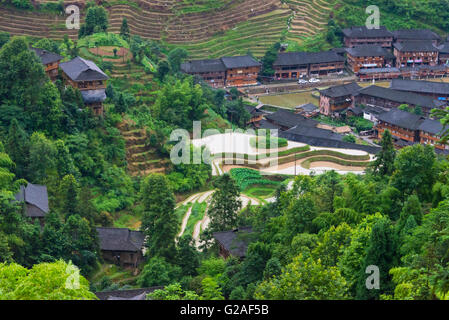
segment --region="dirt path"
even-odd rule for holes
[[[203,218],[195,224],[192,236],[193,239],[197,248],[201,245],[200,237],[201,231],[206,229],[210,223],[210,219],[207,213],[213,193],[216,191],[214,189],[209,191],[200,193],[192,195],[187,199],[177,205],[177,208],[183,205],[187,205],[188,203],[192,203],[192,206],[188,210],[184,216],[182,222],[181,229],[177,236],[177,238],[183,235],[192,211],[193,205],[195,203],[202,203],[206,202],[207,204]],[[242,209],[247,207],[249,205],[258,205],[262,203],[258,200],[247,196],[242,194],[239,199],[242,201]]]

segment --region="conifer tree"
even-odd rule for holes
[[[381,144],[382,149],[376,157],[376,159],[373,165],[374,167],[374,172],[383,176],[392,174],[394,170],[394,161],[396,156],[396,152],[393,145],[392,138],[391,134],[389,130],[385,130],[382,137]]]

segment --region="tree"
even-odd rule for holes
[[[385,218],[376,222],[373,226],[371,233],[365,258],[360,271],[356,294],[356,298],[364,300],[369,299],[378,299],[381,294],[391,294],[393,290],[393,285],[391,277],[389,273],[390,269],[396,266],[397,262],[397,244],[395,235],[390,220]],[[366,272],[367,267],[373,265],[379,267],[379,273],[380,289],[370,290],[366,288],[366,279],[368,276]]]
[[[106,32],[108,27],[108,18],[107,11],[103,7],[99,6],[92,6],[87,9],[86,17],[85,22],[81,27],[79,31],[79,38],[90,35],[94,33],[101,32]]]
[[[343,137],[343,141],[350,143],[356,143],[356,137],[353,135],[347,135]]]
[[[53,53],[60,54],[60,52],[58,44],[52,40],[47,38],[43,38],[36,42],[33,46],[35,48],[39,48]]]
[[[30,139],[30,151],[28,171],[31,182],[36,183],[44,183],[48,178],[50,176],[55,174],[55,162],[54,158],[56,154],[56,149],[53,143],[42,133],[34,132]]]
[[[168,62],[164,60],[160,60],[157,66],[156,78],[158,79],[162,82],[167,74],[170,72],[170,67]]]
[[[391,134],[389,130],[385,130],[382,137],[381,144],[382,149],[376,156],[376,158],[373,164],[375,174],[383,175],[388,175],[388,176],[392,174],[394,170],[394,163],[396,155],[396,152],[393,145],[392,138]]]
[[[208,228],[211,232],[231,230],[237,227],[237,213],[241,208],[240,191],[233,178],[228,174],[224,174],[216,181],[215,186],[217,189],[213,195],[207,213],[210,218],[210,223]]]
[[[284,300],[338,300],[347,298],[347,283],[336,267],[326,267],[321,264],[320,260],[315,260],[305,257],[300,254],[282,271],[281,275],[262,282],[257,287],[255,294],[255,299]]]
[[[415,192],[421,200],[430,200],[432,187],[436,179],[436,156],[433,147],[429,145],[413,145],[415,146],[405,148],[400,151],[397,156],[394,163],[395,171],[391,178],[392,185],[398,189],[403,195],[405,197]]]
[[[15,172],[18,177],[26,178],[26,173],[27,165],[29,158],[29,138],[28,134],[24,131],[18,121],[14,118],[11,122],[6,140],[6,146],[9,155],[16,165],[14,172]]]
[[[129,39],[130,35],[130,31],[128,26],[127,19],[125,18],[123,18],[120,30],[120,34],[123,38],[128,39]]]
[[[72,175],[67,175],[63,177],[63,178],[60,184],[58,193],[58,197],[60,197],[60,212],[67,218],[78,213],[77,210],[79,206],[78,202],[78,198],[79,186],[74,176]]]
[[[165,260],[164,258],[160,257],[153,257],[147,262],[138,279],[137,282],[140,287],[160,286],[164,286],[172,283],[176,281],[179,277],[181,273],[181,269],[177,266],[172,265]]]
[[[271,77],[274,76],[273,64],[277,58],[279,50],[280,50],[280,43],[278,42],[274,44],[273,44],[266,52],[263,58],[262,59],[262,75],[267,77]]]
[[[147,297],[152,300],[199,300],[200,298],[195,292],[191,291],[184,291],[179,283],[175,283],[167,286],[162,290],[156,290],[148,295]]]
[[[43,263],[34,265],[32,269],[29,270],[17,264],[0,264],[0,286],[2,289],[0,292],[0,300],[96,300],[96,295],[89,291],[89,283],[83,276],[79,275],[79,271],[77,267],[61,260],[53,263]]]
[[[168,55],[168,61],[172,72],[175,73],[179,72],[181,63],[188,57],[188,53],[185,49],[181,48],[178,47],[170,51]]]
[[[6,32],[0,32],[0,50],[3,46],[3,45],[7,43],[10,39],[10,34]]]
[[[199,257],[199,252],[197,251],[192,238],[191,235],[184,235],[178,242],[178,252],[176,256],[177,258],[177,265],[181,267],[183,276],[192,276],[196,274],[196,271],[199,266],[200,262]]]
[[[405,202],[401,212],[399,221],[397,226],[399,231],[400,230],[401,230],[410,216],[413,216],[415,221],[418,225],[421,224],[423,215],[423,211],[419,199],[416,195],[412,195],[408,197],[406,202]]]
[[[201,300],[224,300],[221,290],[218,284],[214,278],[210,277],[205,277],[202,281],[202,291]]]
[[[0,105],[5,104],[16,105],[26,111],[28,107],[36,105],[40,98],[45,85],[49,80],[44,71],[43,65],[37,56],[28,48],[28,44],[24,38],[20,37],[14,37],[0,49]]]
[[[173,260],[176,251],[174,242],[178,228],[178,222],[174,212],[175,202],[174,195],[165,176],[160,174],[150,174],[143,182],[141,189],[141,196],[144,209],[141,229],[147,237],[146,245],[148,248],[148,253],[150,257],[158,256],[167,258],[168,262]]]

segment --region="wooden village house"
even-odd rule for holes
[[[39,185],[28,183],[27,186],[20,186],[20,190],[15,196],[15,200],[23,203],[24,214],[33,220],[33,222],[37,220],[42,227],[44,224],[44,220],[45,216],[49,213],[49,207],[47,187],[42,185]]]
[[[350,48],[355,46],[368,44],[380,46],[386,48],[391,48],[393,41],[393,34],[389,31],[383,25],[378,29],[369,29],[365,26],[360,27],[355,27],[347,28],[342,30],[344,35],[344,43],[346,47]]]
[[[391,81],[390,88],[396,90],[415,93],[417,94],[429,96],[436,100],[443,101],[449,101],[449,83],[428,81],[410,80],[400,79],[396,79]]]
[[[439,49],[430,41],[405,41],[407,42],[395,43],[394,46],[394,55],[396,58],[396,67],[413,67],[423,65],[436,66],[438,63],[439,53]]]
[[[57,54],[50,52],[49,51],[37,48],[31,48],[31,50],[35,52],[38,57],[41,61],[44,66],[45,71],[46,73],[52,81],[55,81],[58,76],[59,72],[59,66],[60,62],[63,58],[63,57]]]
[[[400,105],[407,104],[410,108],[421,107],[423,114],[428,116],[433,108],[442,108],[445,104],[445,102],[436,100],[431,97],[418,94],[411,92],[406,92],[373,85],[359,90],[356,100],[356,104],[368,106],[379,107],[387,111],[391,109],[398,108]]]
[[[394,41],[398,43],[406,42],[411,41],[431,41],[436,47],[441,40],[440,36],[434,32],[430,30],[426,29],[403,29],[399,30],[392,31],[394,37]]]
[[[223,63],[220,59],[207,59],[205,60],[195,60],[186,62],[181,65],[181,70],[185,73],[200,77],[212,87],[217,88],[221,88],[225,87],[226,75],[226,69]]]
[[[140,231],[135,231],[124,228],[115,228],[97,227],[97,231],[100,244],[101,253],[104,260],[118,265],[123,268],[127,268],[136,271],[138,266],[143,260],[144,234]]]
[[[336,86],[320,91],[320,113],[328,116],[333,115],[347,109],[347,108],[355,106],[355,97],[358,93],[358,91],[362,88],[356,84],[358,83],[353,82],[348,84]]]
[[[354,73],[358,73],[362,69],[382,68],[387,67],[391,67],[393,63],[394,56],[386,49],[377,45],[361,45],[347,49],[347,63],[349,67]]]
[[[62,76],[66,84],[71,86],[80,90],[85,104],[93,109],[94,114],[99,115],[103,115],[103,103],[106,98],[105,88],[106,90],[106,80],[110,78],[94,63],[92,61],[86,60],[80,57],[77,57],[69,61],[61,63],[60,67],[62,71]]]
[[[294,80],[305,77],[319,76],[342,72],[344,70],[345,58],[341,55],[334,51],[325,51],[323,52],[297,52],[279,53],[277,59],[273,64],[273,68],[275,72],[275,78],[279,80]]]
[[[218,232],[213,233],[213,237],[218,244],[220,250],[219,255],[225,259],[231,256],[241,259],[245,258],[247,250],[250,240],[250,236],[252,232],[252,227],[245,227],[228,231]]]
[[[219,59],[193,60],[181,64],[181,71],[188,74],[199,76],[210,85],[215,88],[230,87],[238,87],[254,85],[258,84],[257,79],[261,69],[261,63],[254,59],[252,56],[247,55],[245,56],[223,57]]]

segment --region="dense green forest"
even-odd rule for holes
[[[180,64],[187,56],[185,50],[177,48],[170,50],[153,41],[130,35],[124,20],[121,35],[106,39],[107,19],[86,19],[78,42],[96,37],[105,41],[117,41],[129,47],[135,64],[145,65],[149,74],[153,64],[157,66],[151,81],[132,83],[126,79],[114,78],[108,82],[104,117],[97,117],[83,103],[80,92],[58,80],[54,83],[49,80],[38,57],[28,48],[32,45],[60,53],[67,60],[81,53],[73,41],[36,40],[2,34],[0,40],[0,299],[95,299],[93,292],[108,290],[156,286],[165,286],[150,295],[151,299],[386,299],[449,299],[449,160],[435,154],[433,147],[418,145],[395,151],[390,134],[384,134],[382,149],[365,175],[340,175],[333,171],[319,175],[290,177],[291,184],[264,180],[277,187],[274,202],[242,209],[240,195],[247,177],[263,180],[252,170],[242,170],[212,178],[210,164],[170,165],[165,174],[131,175],[127,167],[125,140],[120,130],[121,124],[131,122],[148,135],[145,143],[157,156],[157,160],[167,159],[174,144],[169,141],[170,132],[177,128],[192,129],[192,121],[201,121],[203,129],[244,128],[250,116],[236,89],[225,97],[225,90],[213,90],[198,79],[179,72]],[[115,226],[123,213],[141,222],[140,229],[147,236],[145,261],[135,281],[123,285],[110,276],[94,277],[103,266],[95,226]],[[214,190],[209,207],[210,225],[202,234],[203,246],[198,250],[190,234],[175,240],[178,230],[176,202],[199,190]],[[47,185],[51,212],[46,216],[44,228],[25,217],[21,206],[13,200],[20,187],[28,182]],[[438,9],[447,1],[423,1],[411,10],[408,1],[384,1],[390,12],[401,15],[401,10],[425,24],[431,23],[446,31],[445,11]],[[213,232],[230,230],[249,226],[254,231],[241,239],[249,244],[245,259],[219,257],[219,248],[212,240]],[[380,290],[369,290],[366,286],[368,266],[378,266],[380,273]],[[80,270],[80,289],[66,288],[64,275],[74,266]],[[359,24],[358,15],[348,15],[341,24]],[[268,65],[278,47],[277,43],[265,56],[264,63]],[[347,10],[361,6],[362,2],[346,2]],[[103,16],[101,9],[90,10],[92,16]],[[104,70],[108,69],[108,61],[100,61]],[[387,27],[404,27],[400,21]],[[51,290],[42,286],[43,278]],[[341,12],[334,17],[340,23]],[[433,10],[423,14],[428,5]]]

